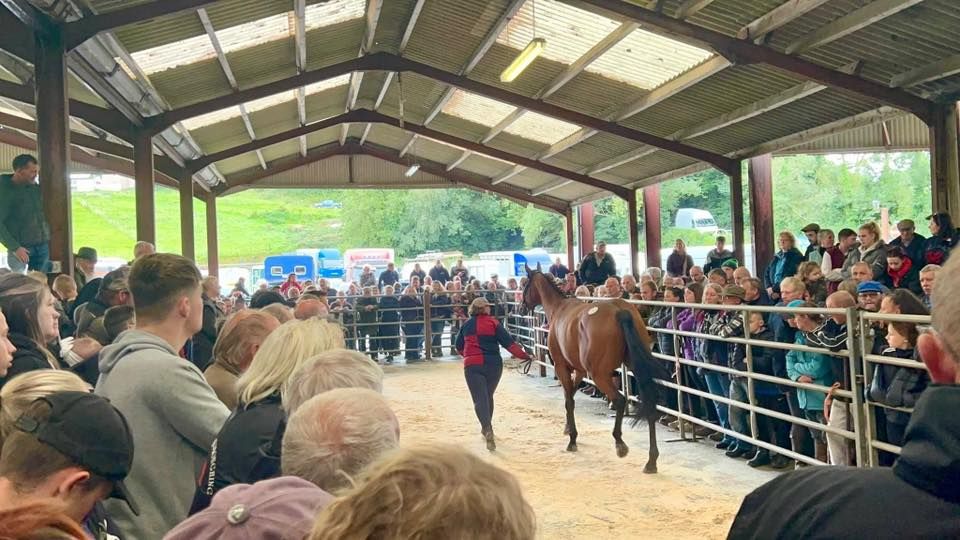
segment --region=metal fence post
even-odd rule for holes
[[[432,320],[430,306],[431,305],[430,300],[431,294],[429,290],[425,289],[423,293],[423,309],[424,315],[423,319],[424,353],[427,360],[432,360]]]
[[[863,352],[864,329],[862,325],[863,321],[856,308],[847,308],[848,356],[852,402],[849,407],[853,422],[853,431],[856,436],[854,440],[854,447],[858,467],[865,467],[872,463],[872,459],[868,459],[870,444],[870,436],[866,427],[869,423],[865,414],[864,395],[865,388],[864,384],[863,367],[864,363]],[[857,335],[851,335],[851,331],[855,331]]]
[[[858,421],[861,429],[854,428],[857,434],[858,454],[858,467],[875,467],[879,460],[877,451],[872,442],[875,438],[875,411],[864,400],[865,392],[871,380],[869,369],[869,364],[865,357],[872,349],[872,343],[868,340],[870,336],[870,323],[856,312],[857,328],[859,336],[857,340],[859,347],[856,357],[852,359],[852,368],[856,369],[851,374],[851,382],[853,394],[854,421],[856,426]]]
[[[752,345],[748,342],[751,338],[750,329],[750,312],[745,310],[739,313],[743,319],[743,324],[744,338],[747,342],[745,345],[745,362],[747,370],[747,383],[748,403],[753,407],[757,406],[755,390],[755,383],[752,375],[754,372],[753,366]],[[759,433],[757,415],[755,410],[752,408],[749,412],[751,435],[754,439],[759,439]]]
[[[676,372],[677,394],[677,419],[681,440],[686,439],[685,422],[681,417],[683,413],[683,399],[684,399],[682,379],[682,368],[679,359],[679,355],[682,348],[681,338],[676,334],[672,334],[671,338],[673,342],[674,362]],[[678,325],[676,307],[670,306],[673,331],[675,332],[679,330]]]

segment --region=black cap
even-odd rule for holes
[[[112,482],[113,490],[110,496],[125,501],[134,513],[139,516],[139,509],[123,482],[130,471],[133,463],[134,445],[131,431],[125,417],[106,398],[88,392],[64,391],[37,399],[51,405],[50,415],[43,419],[37,418],[25,413],[16,420],[15,427],[21,431],[33,434],[38,440],[63,454],[85,469]]]

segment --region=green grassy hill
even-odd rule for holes
[[[221,264],[259,262],[266,255],[284,252],[304,247],[335,247],[341,244],[339,210],[313,208],[314,203],[327,198],[337,199],[337,193],[317,190],[250,190],[218,199],[219,252]],[[74,193],[72,197],[73,247],[92,246],[98,250],[100,257],[130,258],[136,238],[134,190],[115,192]],[[180,252],[179,194],[172,189],[158,187],[156,191],[157,238],[158,250]],[[198,200],[195,204],[195,231],[197,254],[200,263],[206,262],[206,228],[205,205]]]

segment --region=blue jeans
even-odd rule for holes
[[[711,394],[723,397],[728,397],[730,383],[729,378],[725,373],[709,370],[704,368],[703,373],[708,389]],[[724,403],[717,401],[713,401],[716,411],[722,427],[730,429],[728,410],[728,406]],[[734,438],[725,434],[724,441],[733,442]]]
[[[738,433],[748,436],[752,436],[749,413],[747,410],[736,407],[731,407],[728,414],[730,423],[733,429]],[[748,384],[746,378],[731,379],[730,386],[730,399],[743,403],[749,403]],[[738,448],[750,451],[754,448],[753,444],[747,442],[739,439],[736,444]]]
[[[48,244],[44,243],[36,246],[22,246],[28,251],[29,259],[27,264],[22,263],[14,251],[8,250],[8,264],[12,272],[22,273],[26,270],[34,271],[38,271],[46,273],[50,271],[49,249]]]

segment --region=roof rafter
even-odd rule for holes
[[[367,155],[399,165],[407,165],[408,161],[397,154],[395,149],[369,144],[362,146],[351,140],[342,145],[333,143],[312,149],[307,156],[299,156],[272,161],[268,171],[255,170],[229,175],[227,181],[218,191],[220,195],[253,186],[262,179],[339,155]],[[454,184],[462,184],[473,189],[495,193],[506,198],[534,205],[543,209],[563,214],[570,208],[566,203],[557,199],[532,196],[524,190],[508,186],[496,186],[491,184],[489,178],[464,171],[445,171],[443,164],[427,160],[418,160],[421,170],[430,174],[444,178]]]
[[[128,139],[131,135],[131,124],[122,114],[112,109],[107,109],[93,105],[74,99],[69,99],[69,109],[71,116],[85,120],[123,139]],[[6,98],[30,105],[35,105],[35,91],[32,85],[19,84],[4,80],[0,80],[0,97]]]
[[[367,53],[372,49],[374,43],[374,39],[382,8],[382,0],[368,0],[365,13],[366,19],[366,25],[358,56],[362,56]],[[348,112],[355,107],[364,75],[363,71],[351,73],[344,112]],[[348,123],[341,126],[340,140],[342,145],[346,141],[347,135],[350,127]]]
[[[726,54],[732,55],[745,61],[766,64],[801,77],[867,97],[912,112],[926,122],[930,121],[935,104],[910,93],[896,89],[853,75],[846,74],[801,58],[685,22],[624,2],[610,2],[603,0],[567,0],[592,6],[600,11],[658,28],[665,32],[698,41]]]
[[[346,123],[376,123],[389,125],[413,134],[403,149],[398,151],[401,157],[407,153],[417,137],[421,136],[454,146],[471,150],[475,153],[488,156],[515,164],[522,169],[529,168],[609,191],[618,196],[625,198],[629,195],[627,190],[618,185],[505,151],[432,129],[426,126],[404,121],[402,126],[399,120],[381,113],[364,109],[356,109],[347,113],[305,126],[300,127],[221,151],[187,163],[187,169],[193,171],[198,170],[215,162],[269,146],[309,133]]]
[[[893,77],[889,86],[896,87],[906,87],[917,85],[951,76],[960,73],[960,53],[952,56],[923,65],[906,72]]]
[[[565,69],[535,95],[536,99],[546,99],[558,91],[567,83],[585,70],[589,65],[624,39],[640,26],[638,23],[627,22],[621,24],[617,29],[610,33]],[[486,143],[493,139],[515,122],[527,111],[523,108],[518,108],[496,125],[491,128],[481,139],[481,143]],[[468,150],[461,160],[469,156]]]
[[[815,30],[787,46],[785,50],[786,54],[800,54],[816,47],[821,46],[853,33],[874,23],[919,3],[924,0],[874,0],[874,1]]]
[[[70,136],[71,146],[77,150],[90,150],[100,154],[105,154],[129,161],[134,159],[133,148],[128,146],[108,141],[81,133],[71,132]],[[183,177],[184,170],[166,156],[155,156],[155,168],[162,183],[176,187],[179,178]],[[0,125],[15,129],[35,136],[37,130],[35,121],[9,114],[0,112]],[[133,175],[132,165],[118,169],[125,162],[117,161],[108,161],[103,156],[86,154],[88,158],[100,160],[98,165],[74,153],[73,160],[94,166],[102,166],[106,169],[122,174]],[[0,133],[7,137],[3,142],[35,151],[35,146],[23,146],[28,141],[34,141],[28,137],[6,130],[0,129]],[[205,185],[203,190],[195,190],[195,196],[201,199],[205,199],[205,193],[209,191]],[[112,166],[106,167],[107,162]]]
[[[64,26],[65,32],[65,44],[68,51],[101,32],[123,26],[137,23],[183,11],[196,9],[213,3],[217,0],[158,0],[153,2],[119,9],[103,14],[84,17],[76,21],[68,23]]]
[[[738,34],[738,38],[755,40],[776,29],[781,27],[812,10],[824,4],[830,0],[789,0],[766,14],[756,19],[741,29]]]
[[[228,61],[214,27],[205,9],[200,7],[196,12],[199,19],[216,53],[217,59],[223,73],[234,93],[239,90],[239,85]],[[238,104],[242,120],[248,135],[251,140],[255,140],[257,137],[248,113],[244,104]],[[257,149],[256,154],[262,168],[266,169],[266,162],[261,152]]]
[[[685,0],[678,8],[676,12],[676,18],[681,19],[685,19],[696,14],[707,7],[716,0]]]
[[[306,53],[307,55],[305,20],[306,0],[294,0],[294,34],[297,72],[300,73],[306,71]],[[298,117],[300,126],[306,125],[307,119],[305,99],[306,99],[304,87],[300,87],[296,89]],[[307,141],[305,136],[301,136],[298,141],[301,155],[305,156],[307,152]]]
[[[426,0],[417,0],[412,10],[406,25],[398,47],[398,55],[402,56],[405,51],[417,22],[424,6]],[[373,106],[373,110],[379,110],[386,96],[395,75],[395,72],[386,72],[384,80]],[[359,143],[363,145],[371,129],[371,125],[367,124]]]
[[[358,69],[376,69],[392,71],[409,71],[483,96],[559,119],[571,123],[606,132],[710,163],[723,171],[732,170],[735,165],[732,160],[711,152],[657,136],[518,94],[513,92],[441,70],[428,65],[385,53],[376,53],[265,85],[245,90],[163,113],[146,121],[154,128],[164,127],[167,123],[217,110],[303,85],[305,80],[316,81],[334,77]]]
[[[500,34],[512,18],[524,4],[525,0],[510,0],[510,3],[488,32],[481,43],[468,60],[464,66],[457,74],[464,77],[470,74],[486,53],[493,45]],[[424,121],[424,125],[429,124],[440,112],[452,97],[455,88],[452,86],[448,86],[441,98],[428,113]]]
[[[795,102],[825,90],[827,87],[815,82],[807,81],[784,90],[774,95],[767,97],[691,126],[679,130],[671,134],[669,138],[675,140],[683,140],[698,137],[760,115]],[[594,174],[608,170],[655,153],[659,149],[649,146],[644,146],[614,157],[592,166],[587,169],[587,174]],[[843,67],[843,72],[853,72],[860,63],[855,62]]]

